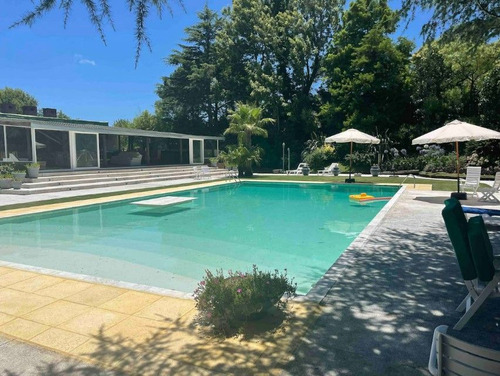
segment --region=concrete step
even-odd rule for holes
[[[4,189],[0,190],[0,194],[6,194],[25,195],[43,193],[49,193],[65,191],[86,189],[101,188],[119,186],[125,186],[137,184],[170,180],[183,179],[193,179],[194,175],[190,170],[190,173],[156,177],[144,177],[140,179],[131,179],[97,182],[81,184],[61,185],[45,187],[26,188],[23,183],[22,189],[10,189],[6,190]],[[219,179],[226,176],[225,170],[217,170],[215,169],[210,172],[208,179]]]
[[[67,173],[59,173],[59,175],[42,175],[35,179],[26,178],[26,182],[34,183],[39,182],[53,181],[72,180],[110,177],[117,177],[128,176],[132,177],[142,175],[148,175],[166,172],[179,173],[185,171],[193,171],[193,166],[185,166],[181,167],[154,168],[140,169],[126,169],[122,171],[112,170],[114,171],[99,171],[80,173],[69,172]]]
[[[187,175],[194,177],[194,172],[191,168],[186,170],[176,171],[159,171],[155,173],[147,173],[119,176],[121,175],[111,176],[98,176],[100,175],[92,176],[88,176],[87,178],[71,179],[55,179],[45,180],[33,179],[32,182],[25,182],[23,185],[24,188],[38,188],[55,186],[59,186],[81,184],[88,184],[96,182],[117,181],[122,181],[143,179],[152,178],[167,178],[172,176]]]

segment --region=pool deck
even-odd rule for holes
[[[466,293],[440,214],[444,202],[450,192],[422,191],[407,189],[372,229],[369,241],[354,243],[338,261],[332,273],[326,275],[330,288],[319,302],[298,301],[292,304],[288,318],[276,331],[256,331],[245,338],[239,336],[222,341],[207,337],[192,324],[195,311],[193,301],[26,271],[0,266],[0,370],[7,374],[57,375],[152,374],[202,374],[362,375],[425,375],[433,329],[440,324],[453,325],[460,317],[454,310]],[[498,300],[490,300],[481,309],[461,332],[451,331],[452,335],[479,344],[500,350],[500,306]],[[500,249],[500,231],[490,233],[495,249]],[[469,199],[467,205],[474,206],[477,200]],[[497,209],[499,205],[483,205]]]

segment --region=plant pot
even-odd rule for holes
[[[334,176],[338,176],[340,171],[339,167],[334,167],[332,171],[333,171]]]
[[[23,182],[20,180],[14,180],[11,182],[12,188],[16,189],[20,189],[22,185]]]
[[[1,178],[0,181],[0,189],[10,189],[12,186],[12,179],[10,178]]]
[[[379,166],[377,165],[373,165],[370,170],[371,175],[375,177],[379,176],[380,170]]]
[[[302,169],[302,173],[304,176],[308,176],[310,171],[310,168],[308,167],[303,167]]]
[[[29,179],[30,178],[38,178],[39,174],[40,167],[28,167],[27,170]]]
[[[22,173],[13,173],[14,179],[18,180],[23,181],[26,175],[26,173],[24,172]]]

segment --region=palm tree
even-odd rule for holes
[[[229,127],[225,130],[224,135],[231,134],[236,134],[238,138],[238,148],[232,150],[230,153],[238,151],[238,156],[234,155],[238,162],[239,175],[252,176],[252,163],[260,160],[260,148],[256,148],[252,146],[252,136],[258,136],[267,137],[268,133],[262,126],[276,122],[271,118],[262,118],[262,109],[258,107],[249,104],[237,103],[235,111],[230,111],[229,117]]]
[[[228,116],[230,123],[224,134],[236,134],[238,137],[239,144],[242,144],[248,148],[252,147],[251,140],[252,135],[258,136],[267,137],[268,133],[263,127],[264,125],[273,123],[276,121],[271,118],[262,118],[262,108],[248,104],[238,103],[235,110],[230,112]]]

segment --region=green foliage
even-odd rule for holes
[[[224,135],[233,134],[237,136],[238,143],[238,147],[229,147],[227,153],[222,153],[222,157],[227,161],[229,165],[237,165],[240,176],[251,177],[253,173],[252,166],[255,163],[260,163],[263,151],[260,147],[256,147],[252,146],[252,136],[255,135],[263,137],[267,137],[268,133],[262,126],[274,123],[274,120],[270,118],[262,118],[262,109],[252,105],[238,103],[236,109],[228,114],[229,122],[229,127],[224,131]]]
[[[370,171],[370,167],[372,166],[375,155],[373,152],[362,152],[356,151],[352,153],[352,171],[355,172],[367,173]],[[351,154],[347,154],[345,157],[346,165],[349,165],[351,160]]]
[[[0,89],[0,104],[6,103],[10,103],[14,105],[15,109],[15,113],[22,113],[22,106],[37,106],[38,104],[37,100],[32,96],[20,89],[16,89],[5,87],[4,89]]]
[[[12,178],[12,174],[14,170],[14,164],[10,163],[3,163],[5,164],[0,164],[0,178]]]
[[[222,151],[219,155],[219,160],[221,160],[228,166],[237,166],[239,173],[239,177],[250,177],[253,175],[252,166],[254,164],[259,165],[261,161],[262,157],[263,150],[259,147],[253,146],[250,149],[243,145],[230,145],[227,147],[228,151]]]
[[[282,274],[277,270],[270,272],[260,271],[254,264],[252,272],[248,273],[228,271],[227,277],[222,270],[217,270],[215,274],[207,270],[206,275],[195,290],[194,295],[198,312],[197,321],[203,325],[209,325],[216,334],[228,334],[233,329],[237,329],[245,322],[261,314],[265,314],[268,309],[274,306],[284,310],[288,299],[295,296],[296,286],[287,276],[286,269]]]
[[[411,91],[410,83],[409,60],[413,44],[408,40],[400,37],[396,44],[388,35],[394,31],[398,18],[397,13],[391,10],[385,1],[356,0],[350,3],[350,8],[343,14],[343,27],[334,37],[334,42],[327,57],[325,70],[328,93],[324,95],[327,100],[322,107],[321,115],[330,132],[335,133],[343,127],[348,128],[353,127],[369,133],[379,129],[395,130],[412,119],[408,117]]]
[[[308,164],[312,171],[316,171],[321,170],[327,167],[332,163],[335,162],[336,155],[335,150],[332,146],[328,145],[323,145],[325,146],[318,147],[314,149],[305,155],[303,160]]]
[[[124,4],[129,12],[133,12],[135,19],[135,36],[137,41],[135,63],[137,67],[142,47],[145,45],[151,50],[150,40],[146,32],[146,20],[149,15],[151,8],[155,8],[159,17],[161,18],[165,8],[172,14],[172,9],[170,5],[172,0],[125,0]],[[69,18],[71,10],[74,4],[73,0],[41,0],[19,20],[10,26],[11,28],[21,25],[26,25],[31,27],[36,21],[50,11],[56,8],[60,8],[64,13],[64,23],[65,27]],[[104,30],[104,24],[108,22],[114,30],[114,27],[109,0],[79,0],[88,11],[88,15],[91,22],[96,28],[104,44],[106,44],[106,40]],[[174,0],[182,6],[182,0]]]
[[[474,42],[478,44],[487,41],[500,35],[500,2],[497,0],[486,1],[477,0],[402,0],[402,13],[410,19],[413,18],[423,10],[432,12],[431,19],[422,27],[422,33],[428,41],[443,33],[446,40],[455,39],[460,39]]]
[[[198,13],[199,23],[185,29],[186,36],[185,40],[186,44],[179,45],[180,49],[175,51],[166,59],[166,63],[177,67],[168,77],[163,77],[162,83],[157,86],[157,93],[161,99],[156,103],[156,110],[161,122],[161,129],[193,134],[214,134],[219,135],[227,125],[225,117],[229,108],[223,93],[221,83],[224,65],[220,64],[221,56],[220,48],[216,43],[216,38],[222,28],[222,20],[220,16],[205,6],[204,10]]]
[[[153,113],[152,115],[149,111],[145,110],[139,115],[135,117],[132,121],[132,128],[146,130],[158,130],[158,122],[157,118]]]
[[[113,127],[126,128],[131,128],[133,127],[131,122],[129,120],[123,119],[118,119],[113,123]]]

